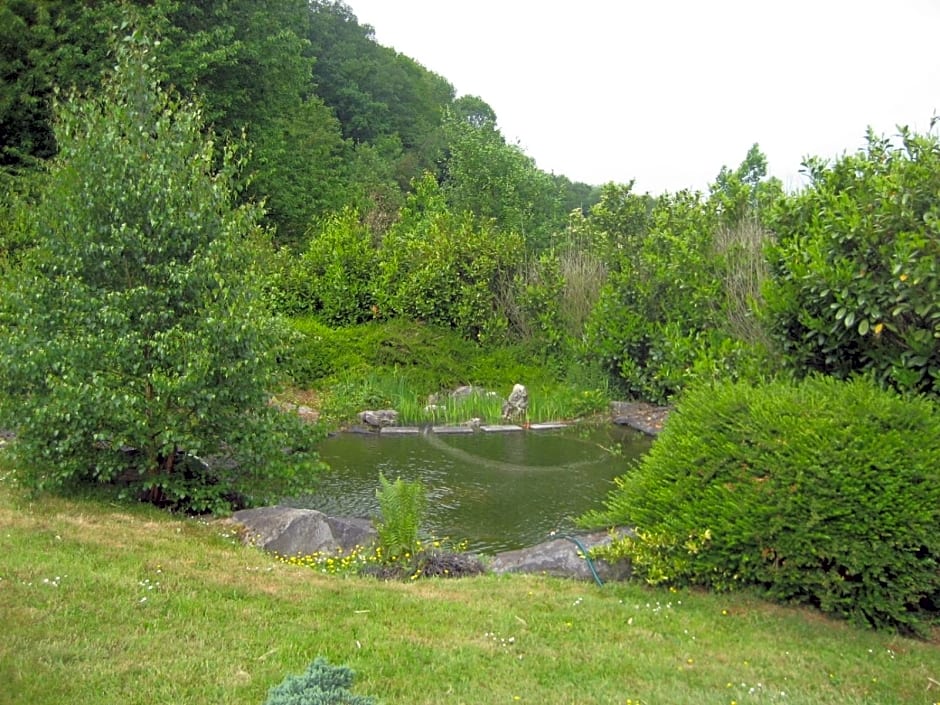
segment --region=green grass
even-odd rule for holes
[[[377,695],[383,703],[671,704],[813,703],[932,704],[940,701],[940,645],[855,628],[810,611],[770,605],[748,596],[655,590],[625,583],[604,586],[535,576],[492,576],[454,581],[380,582],[370,578],[331,576],[283,562],[239,544],[229,524],[174,518],[142,506],[117,506],[100,499],[29,498],[10,486],[8,478],[0,489],[0,703],[43,705],[190,703],[262,704],[268,689],[290,673],[301,673],[318,654],[357,671],[355,692]]]

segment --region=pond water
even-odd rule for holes
[[[380,471],[389,480],[421,481],[428,491],[428,508],[423,528],[430,536],[468,542],[470,550],[489,553],[532,545],[547,539],[552,531],[571,531],[576,517],[590,509],[600,507],[614,480],[650,447],[651,439],[638,432],[612,424],[590,429],[576,428],[552,431],[482,432],[467,434],[338,434],[322,442],[319,453],[331,468],[320,477],[315,494],[291,501],[294,506],[317,509],[331,515],[373,517],[379,512],[375,495]]]

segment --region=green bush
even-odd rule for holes
[[[470,213],[454,213],[448,207],[438,185],[430,174],[414,184],[415,192],[410,196],[402,210],[400,220],[390,228],[382,243],[376,290],[378,315],[404,317],[455,329],[468,339],[484,342],[498,342],[506,338],[508,327],[506,317],[499,307],[498,297],[523,259],[523,241],[520,235],[497,231],[489,221],[479,221]]]
[[[585,523],[638,526],[638,537],[617,542],[610,555],[633,557],[637,573],[652,582],[695,584],[721,589],[758,585],[773,599],[815,605],[827,612],[872,625],[916,630],[937,617],[940,594],[940,412],[924,399],[904,399],[862,378],[846,383],[828,378],[811,378],[795,386],[777,382],[758,388],[738,383],[699,387],[686,393],[651,451],[632,472],[620,477],[603,510],[584,517]]]
[[[683,192],[661,198],[649,213],[646,232],[631,233],[621,244],[616,269],[611,272],[585,325],[583,357],[587,360],[597,361],[618,378],[630,394],[655,402],[665,402],[686,384],[705,331],[715,328],[719,321],[721,281],[717,260],[713,257],[711,238],[716,220],[714,209],[695,194]],[[607,206],[606,199],[595,209],[602,213]],[[636,227],[632,213],[628,225]]]
[[[320,656],[310,665],[305,673],[298,676],[290,675],[280,684],[270,690],[264,705],[374,705],[375,699],[369,696],[354,695],[349,691],[355,675],[352,670],[345,666],[333,666]]]
[[[788,363],[796,372],[817,371],[844,378],[861,371],[872,372],[883,386],[936,395],[940,389],[940,202],[940,140],[934,135],[920,136],[902,130],[900,148],[870,133],[865,151],[844,156],[831,164],[813,159],[807,164],[812,180],[808,188],[781,201],[771,224],[779,240],[771,252],[773,283],[765,290],[771,331],[783,349]]]

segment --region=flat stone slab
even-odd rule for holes
[[[405,426],[388,426],[382,428],[380,431],[381,435],[420,435],[421,429],[417,427]]]
[[[446,426],[432,426],[431,431],[437,434],[471,434],[475,432],[474,427],[462,425],[461,426],[455,425],[448,425]]]
[[[523,427],[518,425],[508,424],[502,424],[498,425],[484,425],[479,428],[485,432],[503,432],[522,431]]]
[[[561,422],[546,422],[544,423],[536,423],[528,425],[529,430],[534,430],[538,431],[543,430],[555,430],[567,428],[568,424]]]

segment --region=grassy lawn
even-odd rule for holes
[[[859,629],[809,611],[768,605],[752,597],[673,592],[620,583],[604,586],[531,576],[495,577],[399,584],[354,577],[331,577],[282,563],[240,544],[223,524],[175,518],[144,507],[122,507],[91,499],[71,501],[24,496],[0,481],[0,704],[263,703],[269,688],[321,655],[358,672],[354,691],[377,696],[384,703],[682,704],[779,703],[940,703],[940,644]]]

